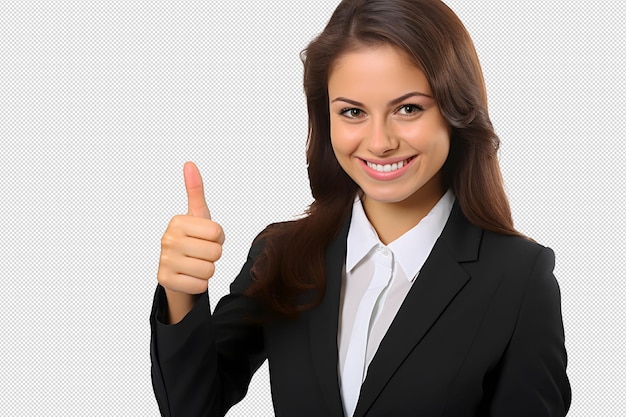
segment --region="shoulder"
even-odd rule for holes
[[[260,232],[256,236],[253,240],[250,252],[250,257],[254,258],[262,252],[263,248],[268,242],[272,242],[274,239],[282,237],[288,237],[294,228],[296,221],[286,221],[282,222],[276,222],[268,225]]]
[[[276,243],[284,241],[284,238],[288,236],[293,227],[294,221],[272,223],[267,226],[260,232],[256,236],[253,240],[247,256],[246,261],[237,277],[231,285],[231,292],[244,292],[251,284],[255,280],[253,270],[256,263],[261,259],[268,257],[276,257]]]
[[[456,206],[442,235],[453,257],[457,260],[470,276],[474,277],[476,282],[488,285],[502,285],[523,292],[532,278],[552,280],[555,259],[553,250],[524,236],[503,234],[485,229],[470,222],[462,213],[460,208]]]
[[[555,255],[552,249],[526,238],[518,236],[508,236],[486,231],[484,231],[476,262],[463,265],[467,271],[479,282],[500,288],[495,292],[500,298],[509,300],[511,307],[520,306],[523,299],[532,300],[543,299],[547,303],[555,306],[559,304],[560,294],[559,287],[553,272],[555,265]]]
[[[530,238],[522,236],[516,236],[506,235],[486,230],[483,230],[483,245],[486,249],[493,250],[498,250],[504,253],[511,252],[519,254],[529,255],[536,254],[549,248],[542,244]]]
[[[534,264],[539,257],[543,256],[553,261],[555,256],[552,250],[528,238],[517,235],[508,235],[488,230],[472,223],[463,213],[459,205],[455,204],[440,239],[445,242],[453,257],[462,264],[471,265],[474,270],[479,269],[488,272],[517,271],[522,272]]]
[[[521,264],[532,267],[539,261],[551,270],[553,269],[555,256],[552,249],[525,237],[504,235],[488,231],[483,231],[483,236],[480,248],[480,258],[515,268],[521,266]]]

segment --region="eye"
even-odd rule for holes
[[[355,119],[360,117],[363,115],[363,111],[357,108],[345,108],[340,111],[341,115],[351,119]]]
[[[416,114],[423,111],[424,109],[422,106],[414,104],[407,104],[400,106],[396,112],[402,115],[405,116],[417,115]]]

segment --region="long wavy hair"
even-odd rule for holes
[[[304,65],[304,87],[309,115],[307,150],[308,173],[314,201],[301,219],[272,226],[259,236],[264,240],[263,248],[253,267],[254,284],[247,290],[247,295],[259,298],[269,311],[281,316],[293,317],[319,304],[325,292],[325,250],[332,239],[336,236],[349,215],[359,187],[341,168],[331,148],[328,79],[334,63],[341,55],[365,46],[390,45],[402,50],[425,75],[430,85],[433,96],[451,130],[449,155],[442,169],[444,186],[452,189],[466,218],[472,223],[484,229],[507,235],[521,235],[514,228],[497,156],[500,141],[493,129],[488,113],[486,91],[482,71],[472,40],[459,18],[440,0],[344,0],[339,4],[322,33],[310,43],[301,55]]]

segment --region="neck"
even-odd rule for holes
[[[386,245],[394,241],[419,223],[432,209],[446,192],[441,183],[434,178],[416,192],[405,200],[397,202],[382,202],[369,199],[365,196],[362,198],[363,208],[370,222],[376,231],[382,243]]]

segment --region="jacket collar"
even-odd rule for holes
[[[460,264],[477,260],[483,230],[473,225],[464,217],[457,200],[444,229],[423,266],[417,278],[382,341],[368,369],[367,377],[363,384],[354,417],[362,416],[371,406],[388,381],[407,356],[421,340],[454,297],[471,278]],[[320,305],[310,312],[310,331],[312,355],[321,389],[332,415],[343,415],[338,378],[338,360],[337,337],[342,275],[346,254],[346,242],[350,219],[348,218],[337,237],[329,245],[326,255],[326,292]]]

